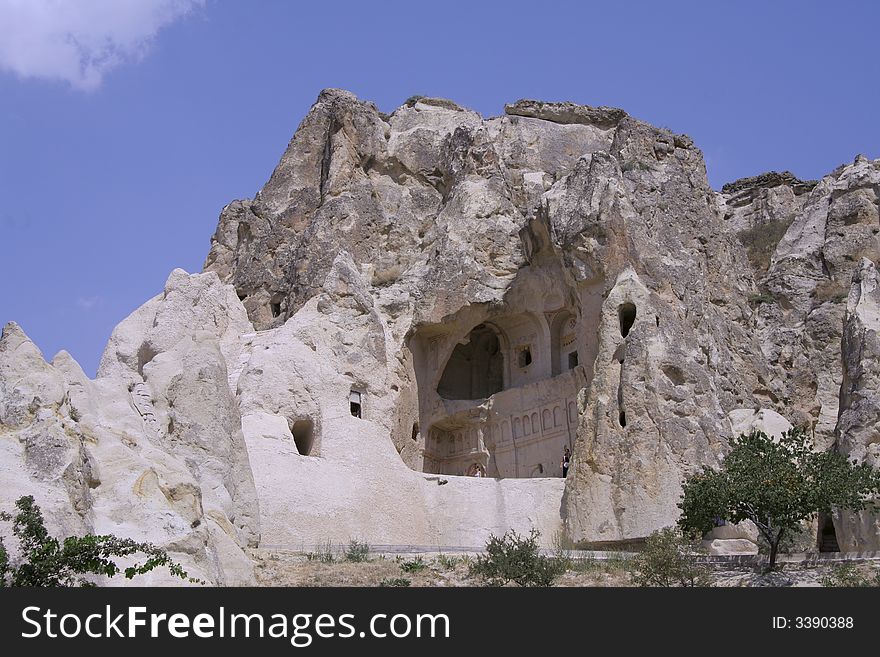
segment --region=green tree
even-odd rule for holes
[[[769,546],[768,570],[774,569],[780,543],[787,536],[799,530],[801,523],[821,512],[829,513],[834,508],[853,511],[865,509],[872,504],[871,497],[880,492],[880,474],[868,465],[851,462],[835,451],[815,452],[805,430],[793,427],[776,441],[760,430],[741,435],[733,441],[732,448],[718,471],[706,468],[691,477],[684,485],[679,526],[686,532],[708,532],[721,520],[736,523],[747,519],[753,522]]]
[[[632,559],[632,572],[630,576],[634,584],[644,587],[671,587],[675,586],[688,587],[712,586],[709,568],[697,561],[697,546],[674,527],[666,527],[651,534],[646,540],[644,549]]]
[[[521,586],[550,586],[556,578],[565,571],[565,565],[562,561],[541,555],[538,543],[540,532],[533,529],[527,537],[523,537],[511,530],[501,537],[491,536],[486,545],[486,554],[478,556],[475,562],[469,567],[469,575],[481,578],[490,586],[503,586],[512,581]]]
[[[6,547],[0,538],[0,586],[48,587],[87,586],[92,585],[83,575],[91,574],[112,577],[121,572],[129,579],[164,565],[175,576],[193,583],[204,583],[189,577],[181,565],[171,560],[165,551],[149,543],[138,542],[109,535],[88,535],[80,537],[68,537],[62,541],[50,535],[46,528],[41,510],[30,495],[16,500],[17,513],[13,516],[7,513],[0,513],[0,520],[13,522],[13,534],[18,542],[22,562],[13,567]],[[146,559],[122,570],[114,561],[113,557],[126,557],[141,553]]]

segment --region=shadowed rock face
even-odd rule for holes
[[[707,183],[702,155],[689,138],[647,125],[617,109],[525,100],[506,106],[504,116],[486,119],[445,99],[413,98],[389,115],[343,90],[323,91],[293,137],[270,179],[254,199],[233,201],[222,210],[203,274],[173,273],[164,291],[123,322],[111,338],[96,382],[71,374],[76,365],[63,357],[47,365],[32,346],[0,350],[0,420],[21,445],[7,473],[39,490],[48,477],[64,495],[59,514],[71,528],[95,515],[104,484],[91,486],[100,463],[77,436],[87,415],[65,416],[73,435],[51,416],[77,390],[96,408],[125,406],[126,439],[148,445],[164,465],[140,482],[153,482],[182,524],[164,543],[182,542],[211,568],[238,572],[243,546],[256,543],[301,548],[325,540],[479,546],[491,532],[539,527],[548,541],[563,527],[574,540],[603,545],[638,539],[675,521],[682,480],[699,467],[718,465],[732,436],[746,427],[806,423],[820,448],[836,446],[857,458],[870,458],[877,408],[864,401],[876,360],[865,318],[870,264],[878,256],[880,162],[861,158],[814,183],[775,173],[738,181],[715,193]],[[846,545],[875,545],[878,522],[868,516],[834,519]],[[574,452],[568,477],[560,480],[564,447]],[[27,372],[28,393],[9,382]],[[16,328],[5,343],[26,344]],[[116,492],[120,509],[132,494]]]
[[[843,336],[843,381],[840,398],[840,415],[836,428],[837,448],[852,459],[880,469],[880,363],[880,279],[875,266],[869,259],[863,259],[856,270],[847,300]],[[880,550],[880,517],[875,513],[864,511],[857,514],[844,513],[835,518],[839,546],[844,550]]]

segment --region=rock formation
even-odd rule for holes
[[[840,398],[840,416],[836,427],[837,449],[854,460],[871,464],[874,468],[880,468],[880,357],[880,281],[874,263],[864,258],[856,271],[847,302],[843,342],[843,379]],[[836,518],[838,545],[844,550],[880,550],[880,515],[867,510],[856,514],[846,513]]]
[[[249,582],[248,547],[312,548],[318,541],[360,539],[376,544],[481,545],[489,534],[537,527],[548,544],[560,530],[584,545],[626,544],[675,521],[682,480],[699,467],[718,465],[732,436],[748,427],[785,428],[785,418],[812,428],[817,446],[876,461],[876,293],[880,162],[860,157],[817,182],[775,172],[710,189],[701,153],[687,136],[655,128],[612,108],[520,100],[488,120],[447,100],[415,97],[389,115],[343,90],[325,90],[302,122],[268,182],[254,199],[234,201],[223,209],[202,275],[173,271],[164,290],[116,327],[93,382],[62,352],[49,365],[15,325],[6,326],[0,346],[0,486],[5,498],[33,491],[60,531],[104,531],[152,540],[183,556],[199,575],[216,583]],[[840,542],[861,548],[879,544],[876,515],[834,518]],[[563,448],[575,454],[567,479],[560,478]]]
[[[171,550],[193,577],[220,584],[244,584],[252,581],[252,564],[243,549],[257,545],[260,536],[258,503],[235,400],[228,386],[223,344],[226,331],[251,327],[233,292],[210,273],[190,277],[178,269],[169,278],[164,292],[143,306],[114,330],[96,379],[90,381],[71,357],[62,351],[49,364],[16,324],[7,324],[0,339],[0,444],[3,450],[1,484],[5,511],[19,495],[32,494],[46,514],[49,526],[65,534],[89,532],[115,535],[153,542]],[[140,583],[170,583],[167,573],[156,571],[139,579]]]

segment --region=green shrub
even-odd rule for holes
[[[438,565],[442,568],[449,571],[455,570],[458,564],[461,560],[460,558],[446,555],[441,553],[438,556],[436,560]]]
[[[775,298],[769,294],[763,293],[752,295],[748,297],[748,302],[755,306],[766,303],[771,303],[775,302]]]
[[[167,567],[172,575],[193,583],[205,583],[190,577],[181,565],[171,560],[166,551],[148,543],[119,538],[111,535],[92,535],[68,537],[62,541],[50,535],[46,528],[41,510],[32,496],[23,496],[16,501],[17,514],[0,513],[0,520],[13,522],[13,535],[17,538],[22,560],[17,566],[11,563],[8,551],[0,537],[0,586],[49,587],[93,586],[83,575],[100,575],[112,577],[121,572],[129,579],[162,566]],[[145,554],[147,560],[122,569],[114,562],[114,557],[128,557],[137,554]]]
[[[513,531],[506,532],[501,538],[491,535],[486,545],[486,554],[478,556],[469,569],[470,576],[480,578],[490,586],[503,586],[512,581],[521,586],[550,586],[565,570],[565,565],[562,561],[541,555],[539,550],[538,541],[540,534],[537,530],[532,530],[528,537],[523,537]]]
[[[388,578],[380,581],[379,586],[382,587],[409,587],[411,584],[411,580],[404,578]]]
[[[830,573],[819,580],[823,587],[880,587],[880,570],[875,570],[873,579],[862,573],[856,565],[851,563],[846,563],[833,566]]]
[[[667,587],[680,586],[684,587],[711,586],[711,580],[708,568],[697,561],[695,545],[674,528],[668,527],[652,533],[647,539],[643,551],[631,560],[631,580],[635,585],[645,587]]]
[[[400,564],[400,568],[407,573],[416,573],[424,570],[429,566],[420,555],[414,559],[409,561],[404,561]]]
[[[359,563],[369,561],[370,547],[367,543],[356,540],[351,540],[344,554],[345,561]]]

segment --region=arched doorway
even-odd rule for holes
[[[819,552],[840,552],[832,517],[828,513],[820,513],[818,517],[818,533],[817,540]]]

